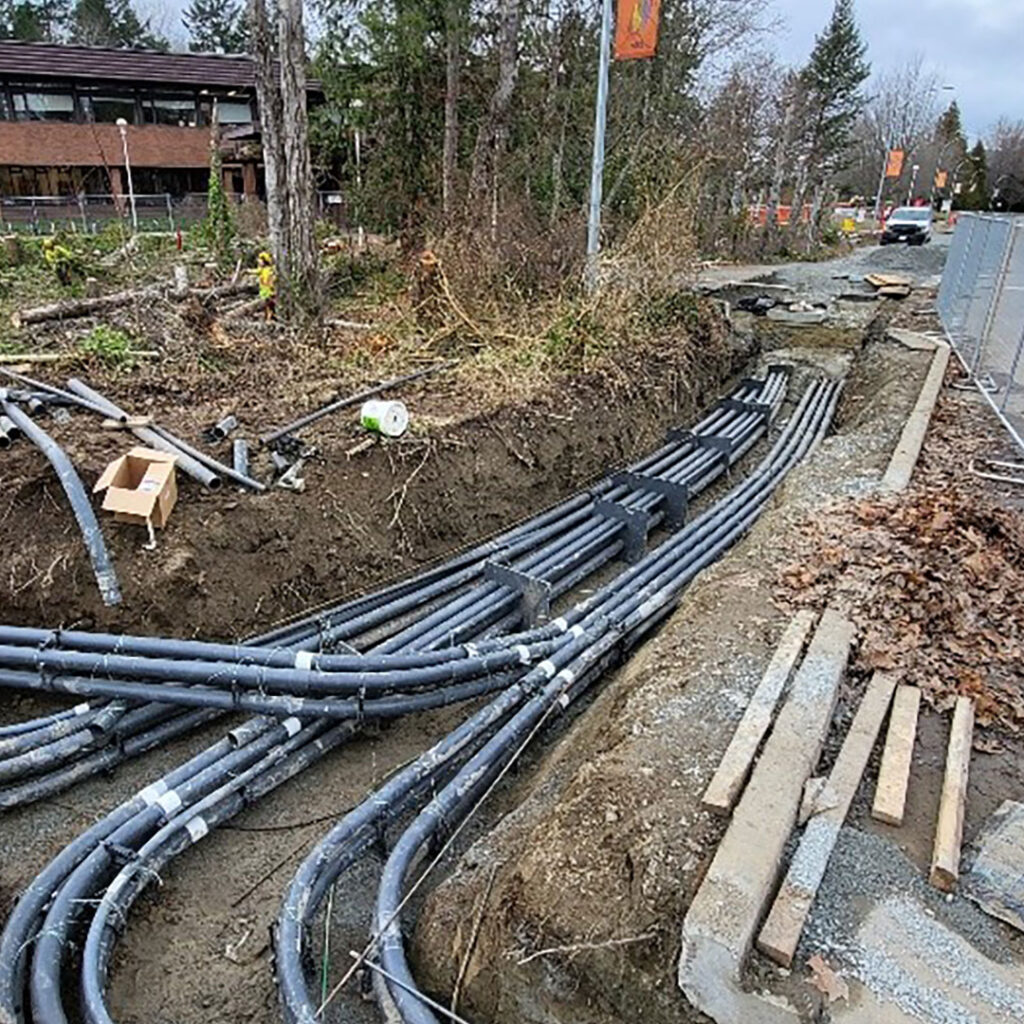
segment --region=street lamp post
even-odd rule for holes
[[[908,193],[907,206],[912,205],[918,174],[920,170],[920,165],[915,163],[912,168],[912,174]]]
[[[120,132],[122,144],[132,221],[133,234],[138,233],[138,220],[129,154],[127,135],[128,122],[123,118],[118,118],[116,124]]]
[[[589,205],[586,264],[584,285],[587,293],[592,294],[597,290],[599,273],[600,227],[602,197],[606,120],[612,26],[612,0],[603,0],[595,120],[595,127]]]

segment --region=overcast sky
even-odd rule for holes
[[[1002,114],[1016,120],[1024,117],[1024,0],[855,0],[858,20],[869,47],[869,57],[875,70],[884,70],[920,52],[941,77],[942,83],[956,86],[955,92],[942,93],[942,100],[956,96],[961,106],[966,130],[973,137],[984,135]],[[819,31],[825,26],[832,9],[832,0],[772,0],[783,22],[776,44],[780,57],[788,63],[799,64],[805,60]],[[137,6],[146,14],[154,15],[156,26],[174,37],[176,42],[185,45],[179,15],[188,0],[137,0]]]
[[[857,19],[869,47],[868,57],[877,71],[892,66],[919,51],[945,84],[955,85],[955,92],[943,93],[943,97],[956,97],[962,110],[966,131],[973,136],[984,134],[1002,114],[1016,121],[1024,116],[1024,0],[856,0]],[[832,9],[831,0],[773,0],[785,23],[777,44],[781,58],[796,64],[806,58],[816,35],[827,21]]]

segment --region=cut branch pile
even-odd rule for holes
[[[916,488],[900,496],[880,496],[834,506],[799,528],[794,561],[782,571],[776,596],[784,606],[839,604],[860,627],[862,640],[856,665],[864,671],[891,670],[922,689],[926,700],[939,710],[951,709],[958,694],[976,699],[978,725],[997,724],[1018,733],[1024,724],[1024,517],[995,505],[983,496],[955,488],[929,486]]]

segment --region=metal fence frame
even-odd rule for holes
[[[1019,447],[1024,451],[1024,217],[989,214],[961,214],[951,243],[937,301],[938,312],[949,341],[973,383],[978,387]]]

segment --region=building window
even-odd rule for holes
[[[89,114],[89,119],[98,123],[113,123],[122,118],[130,124],[135,124],[135,98],[131,95],[96,95],[88,98],[87,103]]]
[[[247,124],[253,121],[250,103],[246,101],[218,100],[217,105],[218,119],[220,124]]]
[[[19,120],[50,121],[69,122],[75,120],[75,105],[73,95],[58,93],[24,92],[14,92],[13,96],[15,117]]]
[[[190,99],[153,97],[155,98],[144,98],[142,102],[143,114],[143,123],[147,124],[168,125],[187,127],[193,127],[197,124],[195,99]]]

